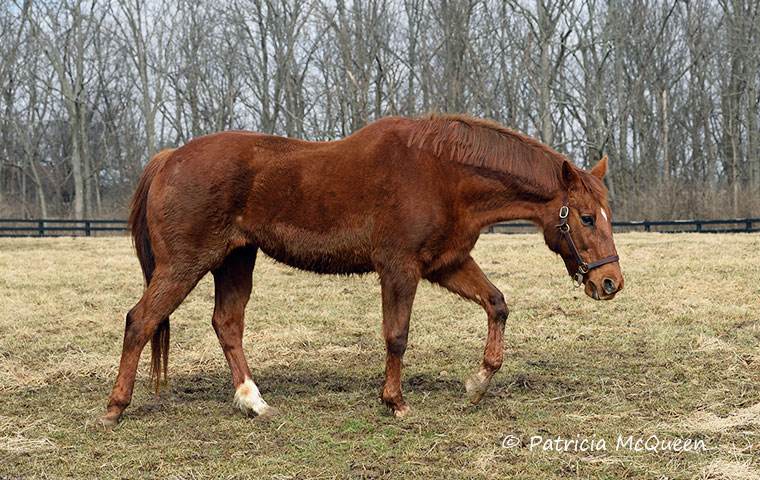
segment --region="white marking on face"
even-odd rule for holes
[[[600,210],[603,217],[604,217],[605,221],[609,220],[608,219],[606,214],[603,208],[600,209]]]
[[[262,414],[263,412],[268,406],[261,396],[259,390],[251,378],[246,378],[244,382],[237,387],[234,398],[235,405],[247,414],[251,410],[257,414]]]

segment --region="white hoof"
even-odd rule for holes
[[[234,403],[245,415],[270,416],[277,411],[268,405],[261,396],[258,388],[252,379],[246,378],[245,382],[239,385],[235,392]]]

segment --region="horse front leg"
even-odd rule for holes
[[[379,269],[382,294],[383,326],[383,333],[386,345],[386,360],[385,379],[381,392],[381,398],[384,404],[399,418],[404,416],[410,411],[403,400],[400,383],[402,359],[406,349],[411,311],[419,279],[418,269],[412,267],[407,268]]]
[[[491,379],[501,366],[503,358],[503,341],[505,325],[509,312],[502,293],[490,282],[475,261],[470,256],[465,263],[455,268],[436,273],[426,278],[432,282],[437,283],[450,291],[481,305],[486,311],[488,318],[488,331],[483,360],[478,370],[468,376],[465,383],[467,395],[471,403],[478,404],[487,390]]]

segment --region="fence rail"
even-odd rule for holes
[[[54,219],[0,219],[0,237],[41,237],[74,236],[79,235],[92,236],[100,232],[126,232],[126,220],[76,220]],[[639,231],[669,233],[688,232],[713,233],[741,233],[760,232],[760,218],[744,218],[742,219],[708,220],[638,221],[616,222],[612,224],[616,231]],[[534,224],[522,222],[511,222],[492,225],[486,229],[486,233],[522,233],[536,228]]]
[[[0,237],[39,237],[74,236],[78,235],[91,236],[97,232],[127,232],[126,220],[78,220],[56,219],[0,219]]]

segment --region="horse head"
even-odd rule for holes
[[[585,285],[585,294],[597,300],[610,300],[623,288],[624,283],[613,238],[611,220],[612,212],[606,200],[607,191],[602,182],[607,170],[607,160],[605,156],[590,172],[577,168],[565,160],[562,165],[561,172],[562,187],[558,196],[548,203],[542,217],[543,230],[545,239],[549,248],[561,256],[570,275],[578,286]]]

